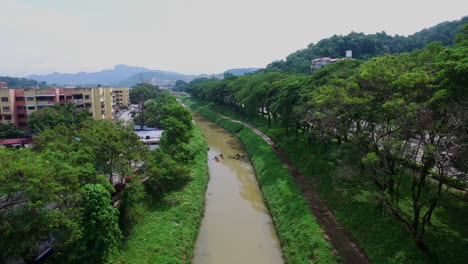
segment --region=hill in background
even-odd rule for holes
[[[408,52],[425,47],[428,44],[434,41],[440,41],[444,45],[453,45],[454,36],[459,33],[462,25],[468,23],[468,16],[461,19],[450,22],[444,22],[437,25],[420,31],[412,35],[406,37],[397,35],[393,36],[388,35],[384,32],[373,34],[367,34],[353,32],[345,36],[335,35],[329,38],[321,40],[315,44],[311,43],[307,48],[297,51],[287,56],[285,60],[276,61],[270,64],[266,67],[265,71],[276,72],[305,73],[310,73],[310,61],[315,58],[324,57],[340,58],[345,56],[345,50],[352,50],[353,58],[364,60],[390,53],[390,54]]]
[[[127,79],[137,74],[144,72],[151,72],[156,73],[162,75],[178,75],[178,73],[166,71],[157,70],[153,70],[142,67],[137,67],[125,65],[117,65],[112,69],[104,70],[97,72],[91,72],[89,73],[83,72],[72,74],[74,73],[55,73],[44,75],[30,75],[25,78],[33,79],[39,81],[44,81],[50,84],[69,85],[95,85],[99,84],[104,85],[113,85],[117,83]]]
[[[193,80],[197,76],[191,75],[186,75],[178,73],[173,72],[157,71],[153,71],[149,72],[148,71],[144,72],[141,72],[133,75],[124,80],[114,83],[113,86],[120,87],[131,87],[137,84],[142,82],[149,83],[154,85],[163,86],[173,85],[177,80],[182,80],[186,82]]]

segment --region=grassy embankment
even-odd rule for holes
[[[238,123],[222,118],[203,108],[201,108],[187,100],[184,102],[190,107],[225,128],[229,131],[237,134],[245,146],[250,156],[262,193],[264,199],[274,220],[282,248],[284,258],[287,263],[336,263],[337,261],[331,246],[323,237],[323,231],[317,223],[314,217],[311,213],[301,195],[299,188],[294,184],[292,176],[287,171],[268,145],[257,135],[251,130]]]
[[[195,159],[191,169],[191,176],[192,180],[180,190],[177,190],[167,194],[164,198],[152,207],[148,209],[143,218],[133,229],[132,233],[127,239],[121,249],[120,253],[114,255],[110,261],[112,263],[190,263],[192,258],[196,239],[204,210],[205,194],[209,177],[208,173],[206,152],[207,144],[199,128],[194,128],[194,136],[190,141],[190,148],[195,151]]]
[[[381,211],[376,204],[376,188],[371,178],[359,177],[357,148],[350,142],[341,145],[331,144],[327,145],[315,144],[309,144],[304,136],[287,135],[282,128],[275,126],[268,128],[267,121],[260,118],[248,119],[214,105],[198,101],[199,105],[204,105],[213,110],[246,122],[258,128],[268,135],[283,148],[298,168],[308,179],[333,211],[340,223],[357,239],[360,246],[365,250],[372,262],[379,263],[464,263],[468,257],[468,227],[465,222],[468,217],[467,197],[456,197],[445,192],[439,202],[432,219],[432,225],[428,227],[425,237],[425,241],[432,255],[432,260],[426,259],[414,245],[407,230],[392,216]],[[401,205],[411,214],[411,197],[409,183],[410,178],[402,180],[402,190]]]

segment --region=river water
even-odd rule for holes
[[[195,122],[205,135],[209,147],[208,160],[210,179],[206,195],[205,215],[202,221],[196,244],[193,264],[207,263],[218,264],[240,263],[245,264],[253,263],[258,264],[266,263],[270,264],[283,263],[280,246],[272,220],[264,203],[251,165],[247,157],[243,160],[237,160],[233,158],[233,154],[240,153],[245,154],[245,149],[237,138],[206,118],[194,113]],[[213,158],[221,153],[225,156],[220,162],[216,162]]]

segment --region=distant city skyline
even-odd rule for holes
[[[55,0],[0,0],[2,13],[0,17],[0,76],[25,76],[33,74],[96,72],[122,64],[182,73],[219,73],[232,68],[263,67],[276,60],[283,59],[293,52],[334,34],[345,35],[353,31],[369,34],[384,31],[391,35],[409,35],[442,22],[457,20],[468,14],[468,2],[460,0],[419,0],[407,1],[399,0],[389,1],[367,0],[350,1],[278,0],[156,0],[103,0],[95,1],[89,0],[71,1]]]

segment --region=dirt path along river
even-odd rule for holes
[[[237,152],[245,155],[245,151],[240,141],[235,137],[214,123],[194,112],[195,122],[205,135],[209,147],[208,160],[210,179],[206,195],[205,215],[202,221],[197,241],[193,260],[193,264],[210,263],[215,264],[244,263],[267,264],[283,263],[280,246],[272,220],[264,203],[251,165],[247,157],[240,160],[232,158]],[[214,160],[215,154],[219,157],[222,153],[225,159],[219,158],[219,162]]]

